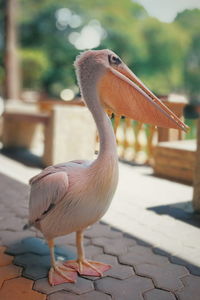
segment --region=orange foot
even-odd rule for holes
[[[65,263],[57,262],[56,261],[56,265],[52,267],[51,268],[48,276],[49,282],[52,286],[57,285],[63,283],[67,283],[71,282],[73,283],[76,281],[77,277],[77,273],[75,269],[73,268],[67,267],[63,264]]]
[[[81,275],[89,276],[102,277],[104,272],[110,269],[111,267],[111,266],[100,262],[87,260],[72,260],[64,263],[65,266],[72,268],[78,272]]]

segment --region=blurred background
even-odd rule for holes
[[[21,146],[28,147],[34,143],[29,137],[36,136],[35,123],[47,124],[48,114],[56,105],[81,104],[80,96],[73,65],[76,56],[82,51],[89,49],[98,49],[109,48],[118,54],[141,80],[158,96],[181,118],[185,117],[185,122],[191,127],[188,134],[170,132],[131,120],[117,118],[113,120],[119,148],[119,156],[124,160],[151,163],[157,142],[192,139],[196,139],[197,133],[197,124],[200,113],[200,86],[199,82],[200,74],[200,4],[198,0],[190,0],[168,1],[161,4],[158,0],[127,0],[119,1],[109,0],[105,1],[99,0],[94,1],[90,0],[45,0],[41,1],[29,0],[0,0],[0,80],[1,114],[4,110],[3,128],[1,125],[1,147]],[[43,133],[43,145],[46,141],[47,133]],[[193,168],[188,181],[192,182]],[[46,159],[45,164],[51,163],[52,159]],[[24,141],[24,136],[29,136],[28,140]],[[48,154],[52,146],[48,146]],[[43,147],[39,154],[45,151]],[[19,120],[23,123],[19,127]],[[28,115],[22,114],[25,110]],[[35,109],[37,104],[37,117]]]
[[[84,50],[109,48],[116,52],[145,83],[156,95],[165,95],[176,93],[187,96],[188,100],[195,101],[200,100],[200,87],[199,83],[200,71],[200,8],[199,1],[169,1],[161,6],[158,1],[147,1],[143,0],[133,1],[129,0],[117,1],[111,0],[103,1],[59,0],[55,1],[49,0],[38,1],[30,0],[6,1],[0,0],[0,94],[9,99],[9,93],[6,89],[6,66],[5,52],[9,32],[13,30],[13,23],[16,19],[17,33],[17,54],[20,65],[16,80],[15,88],[19,93],[13,96],[21,97],[26,90],[44,94],[51,98],[60,98],[64,100],[72,99],[78,92],[73,66],[73,62],[77,54]],[[16,67],[14,61],[12,68]],[[9,2],[13,5],[9,8]],[[12,73],[16,73],[13,68]]]
[[[40,172],[43,167],[76,159],[94,159],[99,147],[97,131],[93,120],[81,98],[77,84],[73,62],[79,53],[88,49],[101,49],[108,48],[116,52],[149,89],[154,93],[191,128],[187,134],[180,130],[160,128],[110,113],[116,137],[118,148],[120,174],[119,187],[114,199],[112,208],[104,218],[105,222],[161,249],[161,254],[168,252],[194,265],[196,275],[200,275],[200,244],[198,240],[200,223],[200,166],[200,0],[194,0],[63,0],[0,0],[0,184],[1,196],[0,200],[10,212],[2,215],[0,230],[8,230],[1,234],[1,243],[5,244],[2,236],[11,240],[18,238],[15,230],[21,229],[27,213],[22,214],[28,203],[28,197],[23,196],[24,187],[18,182],[28,184],[29,179]],[[24,220],[18,220],[21,227],[16,227],[16,218],[8,217],[12,211],[15,216],[17,210]]]

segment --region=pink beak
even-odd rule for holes
[[[114,68],[110,66],[104,76],[100,80],[98,88],[99,88],[100,99],[104,107],[111,109],[115,114],[126,116],[135,120],[145,123],[147,123],[161,127],[181,129],[188,132],[188,127],[149,90],[137,77],[124,63],[122,66]]]

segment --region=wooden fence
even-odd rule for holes
[[[151,164],[153,157],[153,151],[154,147],[157,143],[158,139],[158,133],[156,127],[152,125],[148,125],[143,123],[132,120],[132,119],[119,116],[112,116],[111,117],[118,147],[118,154],[120,159],[132,162],[145,163]]]
[[[132,120],[132,119],[115,115],[111,112],[107,111],[112,121],[118,147],[118,154],[120,159],[125,161],[141,163],[151,164],[153,163],[154,149],[159,141],[176,140],[184,139],[183,132],[174,130],[174,132],[164,129],[158,128],[155,126],[146,124]],[[184,104],[176,103],[165,102],[166,105],[175,112],[178,117],[182,118]],[[56,101],[49,101],[45,100],[40,102],[40,110],[45,111],[50,111],[54,105],[59,103]],[[63,105],[85,105],[80,99],[76,99],[65,103],[62,102]],[[98,136],[97,138],[96,152],[99,147],[98,142]]]

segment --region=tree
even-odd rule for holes
[[[40,50],[34,49],[23,49],[25,50],[21,50],[20,54],[22,63],[21,64],[21,69],[23,81],[23,87],[29,89],[31,88],[35,90],[39,90],[41,88],[42,82],[42,78],[49,68],[49,62],[45,54],[45,53]]]
[[[144,47],[141,46],[138,30],[134,30],[134,35],[132,29],[137,27],[135,22],[148,16],[143,7],[138,4],[134,3],[130,0],[126,0],[122,2],[117,2],[109,0],[104,3],[101,1],[94,2],[90,0],[83,1],[77,0],[74,1],[70,0],[66,1],[60,0],[56,1],[44,1],[38,2],[31,0],[21,0],[21,11],[20,24],[21,45],[22,49],[29,48],[35,48],[42,50],[50,62],[48,71],[43,75],[41,79],[44,89],[53,96],[57,96],[61,90],[67,86],[73,86],[75,83],[75,79],[73,66],[73,62],[76,56],[80,51],[69,41],[71,34],[80,34],[88,25],[95,27],[100,21],[100,26],[105,36],[101,38],[101,44],[96,48],[111,48],[127,60],[132,62],[134,56],[137,65],[138,57],[141,62]],[[68,11],[74,17],[79,17],[81,21],[78,27],[64,21],[67,20],[59,20],[58,13]]]
[[[5,82],[5,98],[8,99],[18,99],[20,94],[19,66],[17,48],[17,25],[16,21],[18,8],[18,0],[6,0],[5,13],[5,55]]]
[[[199,82],[200,72],[200,35],[199,31],[200,25],[200,9],[194,9],[192,10],[186,10],[178,14],[176,18],[175,23],[187,32],[189,44],[185,59],[183,62],[184,80],[185,91],[188,95],[191,102],[200,102],[200,86]]]
[[[109,0],[105,1],[99,0],[95,1],[89,0],[57,0],[56,2],[52,0],[37,1],[31,0],[19,0],[21,4],[20,29],[21,35],[21,45],[22,49],[35,49],[42,51],[49,61],[49,67],[43,74],[41,78],[41,87],[51,95],[58,96],[59,92],[67,86],[74,86],[75,82],[73,63],[76,56],[82,49],[77,46],[77,39],[88,26],[94,28],[99,26],[98,30],[102,30],[100,42],[94,49],[109,48],[118,53],[142,80],[157,94],[167,94],[173,91],[183,91],[185,86],[185,66],[184,62],[190,46],[191,39],[189,33],[182,24],[186,24],[188,17],[184,15],[184,19],[179,15],[174,23],[170,24],[160,22],[154,18],[150,18],[144,8],[140,5],[130,0],[119,1]],[[78,18],[80,22],[75,25],[70,22],[67,18]],[[196,28],[194,23],[190,26]],[[63,19],[62,13],[66,14]],[[88,40],[87,34],[85,40]]]
[[[188,40],[187,36],[184,31],[175,24],[171,24],[163,23],[154,18],[147,18],[141,25],[141,33],[146,43],[148,56],[147,56],[143,63],[140,76],[142,80],[148,84],[155,93],[160,94],[168,94],[173,91],[177,91],[182,89],[183,75],[182,77],[183,69],[183,63],[184,59],[187,49]]]

